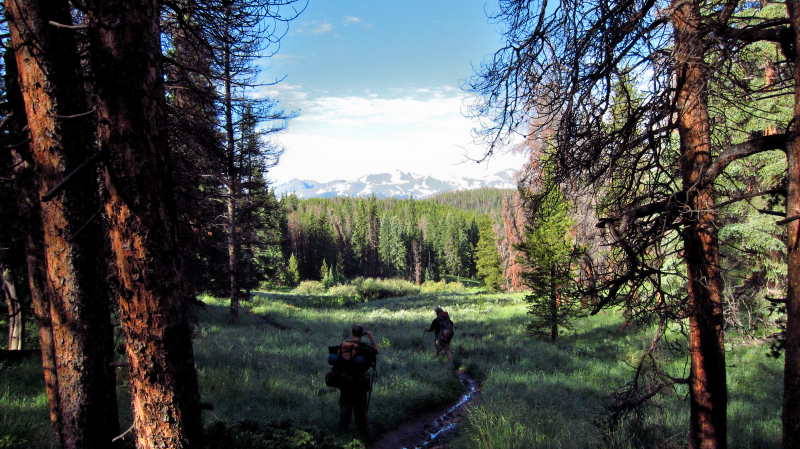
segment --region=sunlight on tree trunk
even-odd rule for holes
[[[689,189],[687,202],[690,209],[685,235],[685,245],[688,279],[689,317],[690,329],[689,342],[691,363],[689,380],[690,390],[690,426],[689,449],[723,449],[727,447],[727,395],[721,291],[721,279],[719,271],[719,255],[714,209],[713,184],[700,185],[701,177],[711,162],[709,123],[703,57],[703,42],[698,33],[700,22],[698,4],[683,2],[674,5],[676,9],[672,19],[675,31],[678,95],[676,109],[682,159],[681,167],[684,189]]]
[[[50,313],[57,384],[61,443],[64,448],[105,448],[118,431],[114,376],[109,367],[113,353],[108,299],[102,283],[96,281],[104,272],[100,223],[93,219],[99,205],[93,176],[86,175],[73,178],[63,189],[55,191],[50,200],[42,203],[41,211],[46,267],[45,289],[50,293],[49,312],[36,305],[37,315]],[[38,179],[38,196],[43,197],[93,154],[91,129],[85,118],[63,118],[87,113],[87,108],[77,47],[72,31],[49,25],[50,21],[65,24],[72,23],[70,4],[64,0],[13,0],[5,3],[12,42],[16,48],[16,61],[32,142],[33,160]],[[42,346],[46,371],[49,360],[47,335],[43,335]],[[57,395],[49,395],[52,407]]]
[[[29,287],[34,316],[36,320],[40,347],[45,385],[51,424],[55,440],[60,441],[61,437],[60,404],[50,309],[49,293],[45,291],[46,273],[43,244],[44,240],[40,211],[40,203],[32,153],[28,145],[18,145],[12,151],[15,179],[15,196],[22,221],[29,224],[24,230],[24,244]],[[8,101],[12,116],[7,126],[21,139],[27,137],[22,131],[27,124],[24,101],[18,79],[18,73],[14,52],[6,52],[4,58],[6,73],[5,83]]]
[[[800,447],[800,220],[793,220],[787,224],[787,263],[788,277],[786,338],[782,424],[783,424],[783,448]],[[800,141],[795,137],[789,141],[787,148],[788,170],[786,213],[787,218],[800,214]],[[799,56],[795,55],[794,74],[794,119],[792,123],[792,134],[796,136],[800,131],[800,123],[797,119],[800,115],[800,64],[796,63]],[[790,0],[786,2],[794,35],[794,48],[796,53],[800,48],[800,1]]]
[[[120,323],[125,337],[137,448],[194,448],[202,446],[202,426],[197,378],[192,348],[189,304],[183,293],[171,182],[165,163],[167,148],[164,130],[166,104],[162,66],[158,2],[143,0],[110,3],[99,0],[86,2],[89,23],[90,53],[97,99],[98,126],[97,131],[99,146],[109,153],[102,177],[107,190],[105,208],[117,271]]]

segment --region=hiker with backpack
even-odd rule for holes
[[[454,325],[451,319],[449,318],[449,314],[439,307],[434,310],[437,316],[432,322],[430,326],[425,328],[425,332],[434,332],[435,338],[434,343],[435,357],[438,357],[441,351],[444,351],[447,356],[449,363],[453,364],[453,358],[450,343],[454,334]]]
[[[367,426],[367,412],[372,384],[372,379],[368,376],[367,371],[375,366],[377,355],[380,351],[376,341],[370,331],[364,330],[363,326],[356,324],[351,328],[352,338],[337,346],[329,347],[329,363],[333,365],[332,369],[326,376],[326,385],[340,389],[340,427],[343,431],[347,431],[352,417],[354,416],[357,430],[362,434],[366,434]],[[371,341],[371,346],[362,340],[364,335]]]

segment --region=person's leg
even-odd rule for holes
[[[359,433],[366,436],[367,428],[367,391],[362,389],[354,399],[354,405],[353,409],[355,418],[356,427]]]
[[[435,357],[438,357],[442,348],[442,346],[439,340],[435,340],[434,343],[435,353]]]
[[[349,428],[353,407],[352,392],[347,389],[340,389],[340,397],[339,401],[340,411],[340,418],[339,425],[342,430],[347,431]]]
[[[444,350],[450,364],[454,363],[453,362],[453,356],[451,351],[451,347],[450,343],[446,343],[443,347]]]

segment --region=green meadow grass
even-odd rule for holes
[[[621,313],[602,313],[578,321],[575,332],[555,343],[536,340],[520,335],[502,346],[509,355],[500,353],[472,355],[467,341],[458,350],[480,367],[492,366],[484,372],[482,397],[479,404],[472,409],[466,429],[460,433],[455,447],[480,448],[682,448],[687,446],[688,418],[688,391],[683,385],[656,397],[635,416],[630,416],[612,429],[608,424],[609,392],[631,380],[633,366],[651,341],[653,329],[632,326],[623,331]],[[782,390],[782,361],[767,357],[768,348],[762,346],[741,347],[730,350],[727,357],[729,398],[728,442],[730,448],[780,448],[780,414]],[[688,372],[687,358],[663,355],[662,361],[666,370],[674,377],[685,377]],[[672,342],[683,340],[675,331],[666,334]],[[473,351],[480,352],[481,343],[471,343],[476,345]]]
[[[464,293],[448,291],[362,302],[346,297],[269,292],[254,293],[236,324],[228,324],[227,301],[204,297],[205,306],[197,311],[195,354],[203,402],[213,403],[214,410],[202,412],[208,429],[235,429],[244,434],[259,426],[289,435],[285,447],[358,447],[357,435],[338,433],[338,391],[325,387],[323,379],[327,369],[327,347],[348,338],[352,323],[360,323],[373,332],[381,347],[377,377],[369,409],[370,438],[420,414],[456,400],[462,394],[456,374],[445,358],[433,359],[433,336],[422,332],[434,317],[432,309],[441,305],[457,323],[453,347],[456,365],[481,380],[482,392],[450,447],[470,449],[559,448],[686,448],[689,403],[684,385],[659,395],[637,414],[629,416],[612,429],[607,421],[608,394],[631,379],[632,367],[650,343],[654,329],[633,325],[621,331],[622,315],[611,311],[577,321],[575,331],[554,343],[525,336],[524,326],[529,319],[523,295],[486,294],[470,288]],[[735,346],[728,352],[729,440],[730,448],[779,448],[783,360],[765,357],[769,348],[761,346]],[[46,401],[39,369],[34,361],[0,367],[0,448],[55,447],[50,438]],[[686,376],[686,357],[660,357],[665,368],[674,376]],[[122,428],[129,426],[130,414],[123,404]],[[683,343],[682,337],[676,332],[668,334],[671,342]]]
[[[423,329],[434,317],[432,309],[437,305],[454,304],[457,300],[440,296],[438,301],[420,296],[345,305],[319,298],[286,294],[257,294],[247,306],[251,313],[243,314],[237,325],[226,325],[227,307],[211,299],[201,313],[195,352],[203,400],[214,404],[215,409],[205,419],[231,421],[246,419],[277,421],[289,419],[296,423],[312,424],[334,432],[338,421],[338,391],[324,386],[324,375],[328,371],[327,348],[349,338],[349,330],[354,323],[362,324],[375,335],[382,352],[379,357],[377,377],[372,394],[369,412],[372,436],[426,411],[459,397],[460,383],[452,368],[442,360],[433,360],[431,354],[432,336],[427,334],[423,342]]]
[[[55,448],[59,446],[52,436],[41,365],[39,360],[31,359],[12,364],[0,363],[0,448]]]

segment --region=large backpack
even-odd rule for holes
[[[374,366],[376,362],[376,353],[371,347],[364,345],[360,345],[355,342],[347,341],[339,345],[329,347],[328,363],[332,365],[332,369],[327,373],[325,378],[326,386],[337,388],[360,386],[365,388],[369,388],[369,378],[365,375],[368,369]]]
[[[454,334],[453,322],[449,318],[448,312],[442,312],[438,319],[439,323],[440,330],[438,340],[448,344],[452,339]]]

